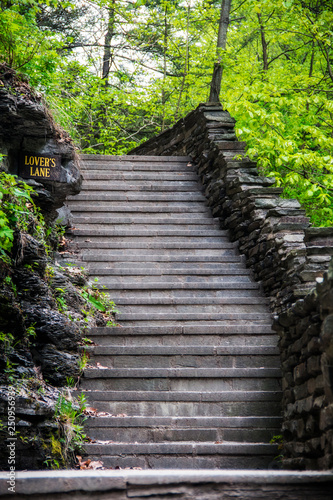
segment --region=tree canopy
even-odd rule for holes
[[[222,105],[236,118],[238,139],[247,141],[249,156],[257,160],[262,173],[275,176],[286,197],[296,197],[302,202],[315,225],[333,225],[333,1],[327,0],[232,0],[225,43],[216,48],[219,23],[221,17],[221,0],[52,0],[0,0],[0,60],[15,69],[44,95],[59,122],[69,131],[83,152],[106,154],[124,154],[136,145],[168,127],[195,107],[209,98],[213,68],[217,60],[223,71],[220,98]]]

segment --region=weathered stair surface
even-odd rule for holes
[[[86,369],[81,385],[92,406],[109,416],[89,417],[86,431],[96,442],[85,446],[89,456],[103,461],[106,467],[179,468],[224,468],[239,469],[268,468],[278,453],[275,445],[270,444],[270,439],[280,431],[280,375],[276,336],[271,330],[271,319],[266,302],[227,235],[211,215],[188,157],[113,157],[83,156],[84,179],[83,190],[78,196],[69,198],[68,203],[73,216],[72,243],[74,249],[79,250],[79,259],[106,289],[121,311],[117,319],[121,327],[91,329],[90,334],[96,345],[90,348],[90,368]]]

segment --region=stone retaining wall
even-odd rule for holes
[[[283,189],[273,187],[275,179],[261,176],[255,163],[246,157],[246,144],[237,140],[234,129],[235,121],[219,104],[200,104],[196,110],[177,122],[175,126],[134,149],[128,154],[151,155],[190,155],[195,163],[206,195],[214,216],[219,218],[222,228],[230,230],[231,241],[238,241],[240,253],[245,256],[247,265],[253,272],[254,278],[261,283],[263,292],[270,298],[271,311],[276,315],[274,325],[280,336],[284,397],[284,445],[285,465],[290,468],[328,468],[333,466],[332,442],[333,432],[333,318],[331,308],[333,303],[333,285],[332,274],[326,274],[333,252],[333,228],[312,228],[298,201],[279,197]]]

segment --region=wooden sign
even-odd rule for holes
[[[26,179],[51,180],[56,180],[60,181],[61,173],[61,157],[57,155],[31,154],[26,153],[22,153],[19,164],[19,176]]]

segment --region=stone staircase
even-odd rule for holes
[[[229,241],[227,233],[219,228],[219,221],[212,217],[200,188],[194,168],[187,157],[99,156],[84,155],[82,159],[84,180],[82,193],[67,200],[73,217],[72,238],[80,250],[80,257],[92,277],[97,277],[122,312],[117,319],[121,326],[91,329],[89,337],[97,344],[91,350],[90,368],[85,370],[81,386],[93,407],[112,416],[89,417],[87,424],[87,434],[96,441],[85,446],[89,458],[102,460],[105,467],[175,468],[202,468],[261,469],[272,466],[272,460],[278,453],[276,446],[268,443],[273,436],[280,433],[280,375],[277,339],[271,328],[271,319],[266,302],[242,261],[234,244]]]

